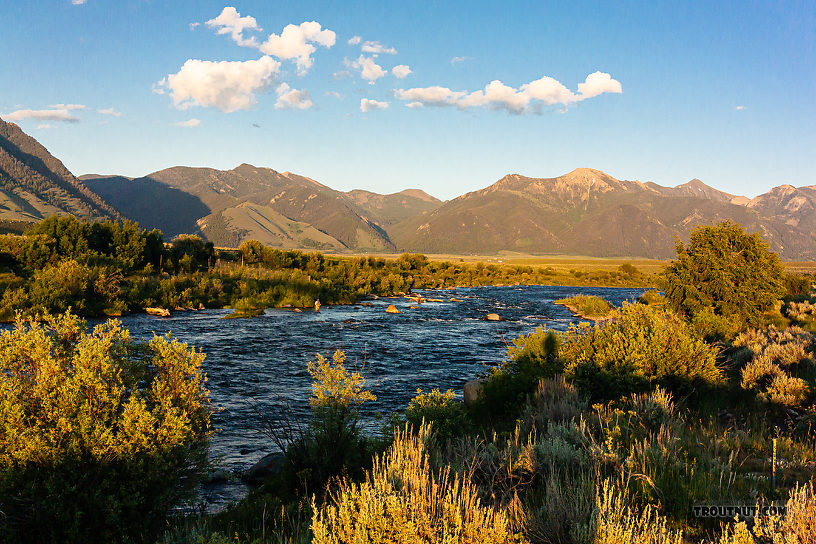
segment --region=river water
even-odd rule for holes
[[[417,390],[452,389],[461,397],[462,385],[479,374],[484,365],[501,362],[511,340],[540,326],[561,330],[578,321],[566,308],[552,303],[556,299],[582,294],[598,295],[615,305],[640,296],[642,289],[541,286],[486,287],[417,291],[425,297],[441,299],[446,302],[426,302],[416,309],[407,308],[412,303],[402,298],[382,298],[368,302],[373,305],[323,306],[319,313],[309,310],[298,313],[288,309],[273,309],[254,319],[221,319],[231,310],[212,310],[174,314],[166,319],[139,314],[122,318],[134,339],[148,340],[154,333],[162,335],[170,331],[180,340],[203,351],[207,356],[204,365],[214,408],[213,425],[215,431],[210,452],[220,466],[236,475],[276,448],[264,432],[264,417],[276,413],[286,403],[298,417],[307,415],[310,380],[306,365],[319,352],[328,358],[336,349],[345,350],[347,367],[360,369],[378,400],[366,404],[361,411],[370,425],[375,414],[404,409]],[[238,481],[207,487],[205,498],[214,508],[241,497],[246,490]],[[384,308],[394,303],[402,314],[387,314]],[[487,313],[498,313],[503,321],[485,321]]]

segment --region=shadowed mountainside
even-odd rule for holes
[[[89,189],[35,139],[25,133],[15,124],[0,120],[0,221],[36,221],[56,213],[70,213],[84,219],[103,219],[117,217],[117,211]]]

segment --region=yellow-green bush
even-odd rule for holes
[[[641,511],[634,510],[626,503],[625,496],[618,491],[607,480],[599,492],[597,502],[597,508],[592,530],[593,536],[591,542],[595,544],[683,544],[682,532],[672,530],[667,527],[666,522],[652,507],[647,506]]]
[[[200,366],[205,356],[169,337],[155,337],[145,345],[136,345],[118,321],[109,321],[88,332],[85,323],[71,314],[47,316],[45,324],[17,322],[15,329],[0,334],[0,512],[0,540],[11,542],[112,542],[152,538],[171,508],[191,490],[206,461],[206,441],[210,433],[208,396]]]
[[[398,432],[393,444],[385,454],[377,459],[365,482],[358,484],[344,482],[332,493],[330,502],[315,510],[311,527],[314,534],[313,544],[424,543],[492,544],[497,543],[525,542],[522,536],[512,530],[509,519],[503,511],[482,505],[476,490],[468,479],[451,475],[447,469],[437,473],[431,469],[424,443],[429,434],[429,427],[424,425],[416,435],[407,430]]]
[[[596,398],[613,398],[630,392],[648,389],[653,383],[665,383],[672,386],[698,382],[718,383],[722,376],[715,364],[716,350],[690,331],[687,324],[677,315],[669,311],[640,304],[626,304],[612,312],[610,321],[593,326],[581,325],[572,327],[565,335],[559,353],[564,362],[567,379],[572,381],[583,391]]]

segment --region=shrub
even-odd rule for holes
[[[539,327],[534,333],[516,338],[508,349],[508,359],[497,366],[488,369],[486,380],[482,387],[482,391],[479,402],[474,411],[493,418],[502,418],[509,415],[514,415],[524,406],[527,396],[535,390],[541,378],[554,376],[563,370],[558,355],[560,336],[553,331]]]
[[[332,500],[321,507],[316,507],[311,526],[314,535],[313,544],[346,543],[360,544],[388,542],[423,543],[454,542],[461,544],[484,544],[525,542],[522,536],[513,532],[509,519],[503,511],[482,505],[475,488],[466,477],[452,476],[448,469],[438,472],[432,470],[425,449],[424,441],[428,439],[429,427],[424,425],[416,435],[407,430],[397,433],[393,444],[385,454],[377,459],[365,482],[358,484],[343,482],[332,495]]]
[[[454,391],[450,390],[443,393],[436,388],[429,393],[424,393],[419,389],[416,396],[410,401],[405,413],[406,419],[414,428],[419,429],[423,422],[433,423],[433,429],[441,438],[446,439],[462,434],[467,427],[468,423],[462,403],[456,400]]]
[[[623,307],[613,312],[612,320],[592,327],[584,325],[571,328],[566,334],[560,350],[567,378],[575,383],[581,391],[593,398],[614,398],[630,392],[646,390],[659,383],[676,388],[699,382],[718,383],[722,378],[715,364],[716,350],[688,331],[688,326],[674,313],[648,306],[624,303]]]
[[[718,544],[816,544],[816,533],[814,529],[816,525],[816,493],[814,495],[813,482],[803,485],[798,485],[792,490],[786,505],[786,512],[785,516],[777,515],[757,517],[753,529],[753,535],[745,522],[740,522],[731,527],[726,527]]]
[[[197,478],[205,467],[210,410],[200,365],[205,356],[169,337],[155,337],[145,345],[135,345],[118,321],[108,321],[87,332],[85,323],[69,313],[61,316],[46,316],[46,325],[18,321],[14,330],[0,333],[0,512],[0,540],[11,542],[112,542],[153,539],[171,508],[196,490]]]
[[[699,227],[692,231],[688,247],[679,241],[676,246],[677,258],[662,271],[662,281],[667,301],[674,310],[689,319],[707,308],[712,314],[729,319],[731,333],[741,330],[746,323],[756,325],[761,319],[763,314],[784,292],[784,271],[776,254],[772,252],[758,234],[746,234],[739,225],[726,221],[716,225]]]
[[[575,313],[583,317],[594,318],[607,317],[614,308],[610,303],[600,297],[588,295],[579,295],[577,296],[555,300],[554,304],[561,304],[566,306]]]
[[[748,349],[751,357],[741,370],[741,384],[744,389],[755,391],[759,399],[789,407],[801,406],[809,396],[811,383],[803,379],[802,375],[811,378],[813,367],[812,357],[816,349],[816,338],[811,334],[798,327],[790,327],[782,331],[770,326],[765,329],[751,329],[739,335],[734,342],[734,346]]]
[[[658,515],[652,507],[647,506],[640,512],[632,509],[626,503],[625,495],[616,490],[612,484],[606,481],[600,491],[597,498],[596,513],[592,529],[593,537],[592,544],[683,544],[682,532],[673,531],[667,527],[665,519]]]
[[[305,428],[292,421],[284,421],[281,429],[280,422],[271,422],[270,427],[273,438],[285,452],[283,484],[291,490],[313,492],[322,489],[331,478],[342,475],[353,477],[361,476],[371,457],[371,453],[368,442],[361,432],[357,407],[365,402],[376,400],[375,396],[365,388],[365,379],[359,372],[350,372],[344,367],[345,357],[344,352],[337,350],[330,362],[318,353],[316,362],[308,362],[308,370],[313,379],[311,401],[311,420]]]

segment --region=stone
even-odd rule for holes
[[[475,403],[480,397],[484,380],[482,379],[476,379],[468,382],[464,385],[463,392],[464,401],[465,405],[469,406]]]
[[[486,320],[491,321],[501,321],[501,318],[498,314],[494,313],[490,313],[486,315]]]
[[[283,468],[283,464],[286,456],[280,452],[275,452],[265,456],[258,461],[248,470],[241,476],[246,483],[261,484],[269,477],[280,472]]]
[[[401,313],[396,307],[396,306],[392,304],[387,307],[385,311],[386,311],[386,313],[394,314],[398,314]]]
[[[145,312],[150,315],[162,317],[170,317],[170,309],[149,307],[145,308]]]

